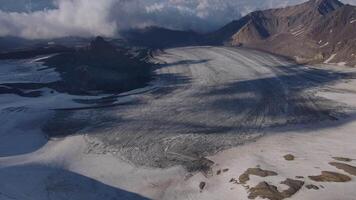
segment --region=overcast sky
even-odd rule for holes
[[[217,28],[252,11],[259,9],[282,7],[300,3],[307,0],[31,0],[0,0],[0,36],[10,35],[33,39],[42,38],[49,38],[69,36],[93,36],[97,35],[110,36],[115,36],[119,30],[135,27],[143,27],[153,25],[176,29],[189,29],[197,31],[209,31]],[[356,5],[356,0],[343,0],[348,3]]]

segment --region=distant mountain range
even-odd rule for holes
[[[215,31],[203,34],[192,31],[182,31],[174,30],[158,27],[148,27],[141,29],[133,29],[124,31],[120,33],[123,38],[119,40],[112,40],[110,41],[120,46],[125,45],[149,47],[150,48],[164,48],[195,45],[217,45],[240,46],[261,50],[289,57],[300,63],[334,63],[342,65],[356,66],[356,6],[347,5],[337,0],[312,0],[298,5],[282,8],[265,10],[252,12],[238,20],[232,22]],[[19,51],[24,51],[24,55],[32,55],[33,47],[36,46],[37,54],[42,54],[42,47],[53,50],[51,53],[58,51],[56,46],[74,47],[83,46],[88,43],[88,39],[71,37],[52,40],[27,40],[11,37],[0,38],[0,54],[5,58],[14,55],[8,51],[16,51],[17,56]]]
[[[218,30],[207,34],[200,34],[190,31],[177,31],[154,27],[137,30],[132,30],[123,34],[127,40],[136,45],[140,45],[158,48],[192,45],[221,45],[242,46],[270,52],[290,57],[301,63],[335,63],[356,66],[356,6],[346,5],[337,0],[310,0],[310,1],[294,6],[283,8],[252,12],[240,19],[230,23]]]

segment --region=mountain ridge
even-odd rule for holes
[[[312,0],[295,6],[291,6],[284,8],[272,9],[261,11],[255,11],[238,20],[234,21],[215,32],[209,35],[213,44],[221,44],[235,46],[243,46],[262,50],[290,57],[302,63],[317,63],[324,62],[341,63],[351,65],[356,65],[356,36],[356,23],[353,23],[356,18],[356,7],[342,3],[336,0]]]

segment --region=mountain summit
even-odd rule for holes
[[[337,0],[312,0],[307,3],[311,3],[315,5],[320,14],[324,15],[337,9],[343,6],[344,4]]]
[[[98,52],[103,51],[115,51],[115,47],[110,43],[106,41],[105,41],[103,37],[97,36],[94,40],[90,42],[90,48],[91,50],[100,51]]]

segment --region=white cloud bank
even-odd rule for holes
[[[97,35],[112,36],[116,35],[119,30],[134,27],[142,27],[154,25],[177,29],[189,29],[199,31],[208,31],[219,27],[230,21],[257,9],[261,9],[286,6],[300,3],[307,0],[53,0],[54,2],[47,0],[48,4],[51,4],[51,9],[38,9],[39,5],[37,5],[37,11],[29,12],[15,12],[13,7],[11,11],[0,8],[0,36],[4,36],[9,35],[32,39],[43,38],[52,38],[68,36],[93,36]],[[6,2],[13,3],[13,0],[0,0],[1,5],[6,5]],[[345,0],[345,2],[356,4],[356,0]],[[36,4],[36,0],[32,0],[32,4]],[[44,0],[37,0],[43,4]],[[44,8],[50,6],[40,5]],[[28,5],[21,5],[28,7]]]
[[[8,12],[0,11],[0,36],[4,36],[9,35],[32,39],[39,38],[52,38],[76,35],[74,36],[83,36],[100,35],[111,36],[115,34],[117,29],[117,26],[115,22],[109,20],[109,11],[115,0],[60,0],[55,3],[57,3],[57,9],[37,11],[29,13],[25,12],[20,13],[16,12]]]

